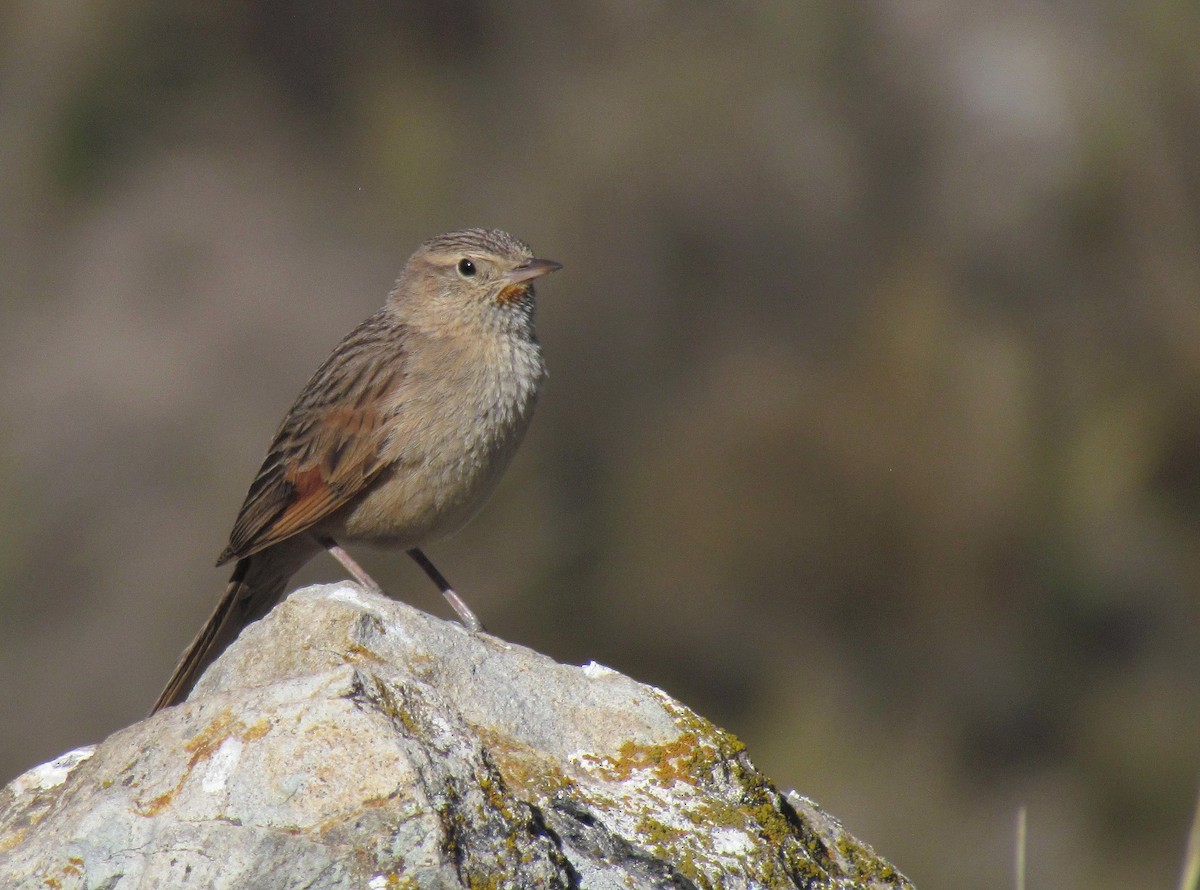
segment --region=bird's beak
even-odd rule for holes
[[[510,284],[516,284],[538,278],[562,268],[562,264],[552,260],[533,258],[526,261],[508,273],[505,277]]]

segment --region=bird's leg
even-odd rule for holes
[[[408,555],[424,570],[429,577],[439,588],[466,628],[473,633],[483,631],[482,623],[473,612],[452,588],[446,579],[419,548],[412,548],[407,551]]]
[[[447,580],[419,548],[412,548],[406,552],[426,573],[437,586],[467,629],[472,632],[479,632],[484,629],[480,620],[452,588]],[[359,583],[371,592],[383,594],[382,588],[332,537],[322,536],[317,540]]]
[[[323,536],[318,538],[318,542],[365,588],[371,592],[382,595],[383,591],[380,585],[331,537]]]

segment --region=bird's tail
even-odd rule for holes
[[[246,626],[264,616],[278,601],[291,575],[311,555],[312,549],[294,554],[295,548],[284,545],[277,546],[238,560],[226,589],[211,615],[184,652],[169,681],[152,709],[151,714],[183,701],[204,671],[238,636]]]

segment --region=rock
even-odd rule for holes
[[[599,888],[908,888],[910,882],[813,804],[796,794],[783,795],[753,767],[738,741],[665,694],[600,665],[569,666],[343,583],[299,590],[241,636],[200,680],[189,701],[21,775],[0,793],[0,886],[7,888],[353,888],[560,887]]]

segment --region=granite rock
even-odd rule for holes
[[[600,665],[566,666],[528,649],[439,620],[344,582],[299,590],[242,635],[207,672],[186,702],[20,776],[0,792],[0,886],[11,888],[354,888],[560,887],[565,888],[908,888],[909,881],[808,799],[780,791],[754,768],[740,742],[664,693]]]

